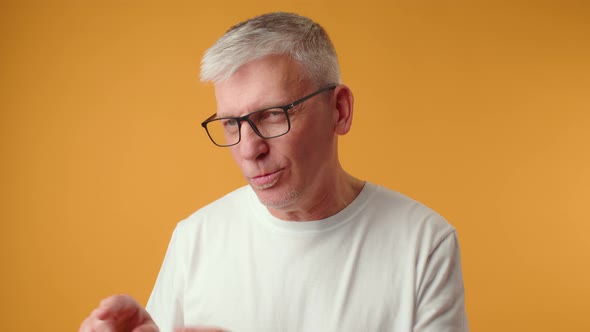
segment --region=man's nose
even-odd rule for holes
[[[241,126],[241,139],[238,148],[240,152],[241,157],[245,159],[253,160],[258,158],[268,152],[268,145],[266,140],[258,135],[247,121],[244,121]]]

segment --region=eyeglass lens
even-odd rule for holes
[[[218,145],[226,146],[238,143],[240,139],[240,126],[244,124],[243,122],[247,122],[255,127],[253,131],[257,131],[260,136],[264,138],[270,138],[282,135],[289,131],[289,120],[285,111],[280,108],[273,108],[254,112],[247,116],[247,120],[243,120],[241,125],[239,124],[239,120],[234,118],[228,119],[221,118],[207,123],[207,131],[212,140]]]

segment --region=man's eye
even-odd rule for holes
[[[285,115],[282,109],[276,109],[271,110],[264,111],[261,115],[260,120],[267,121],[279,121],[285,118]]]
[[[278,111],[269,111],[265,113],[264,116],[268,118],[273,117],[275,117],[281,115],[282,112]]]
[[[238,121],[235,119],[227,119],[222,121],[224,127],[234,127],[238,125]]]

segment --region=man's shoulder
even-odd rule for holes
[[[425,235],[444,237],[455,230],[454,228],[446,219],[433,209],[421,202],[404,194],[382,186],[374,184],[369,184],[372,191],[367,208],[368,211],[373,211],[372,213],[379,222],[393,226],[396,230],[411,233]]]
[[[241,214],[243,214],[245,209],[248,209],[250,205],[251,207],[252,195],[251,189],[247,186],[243,186],[232,191],[197,210],[188,217],[179,223],[179,225],[188,225],[205,222],[209,220],[220,220],[233,219]]]
[[[206,211],[212,210],[217,211],[219,210],[224,211],[228,211],[230,208],[241,207],[245,204],[250,202],[253,193],[250,187],[246,185],[238,188],[228,193],[203,207],[195,212]]]
[[[367,183],[371,192],[370,199],[370,204],[378,206],[380,211],[388,211],[389,213],[406,214],[410,214],[414,216],[423,215],[430,215],[434,214],[438,215],[438,213],[428,206],[421,202],[404,194],[377,184]]]

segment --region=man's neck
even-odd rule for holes
[[[358,195],[363,189],[365,182],[352,176],[348,173],[342,172],[342,174],[328,190],[322,191],[314,197],[302,197],[297,207],[286,207],[278,209],[269,207],[268,210],[274,216],[282,220],[291,221],[313,221],[327,218],[336,214],[349,205]]]

